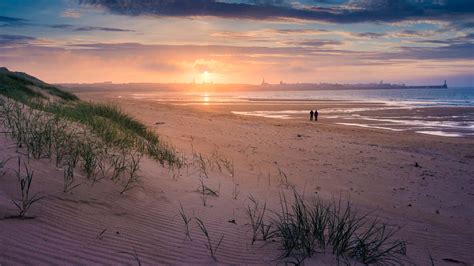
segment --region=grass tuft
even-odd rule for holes
[[[144,155],[140,152],[134,151],[129,154],[129,155],[127,159],[126,169],[128,174],[123,184],[120,194],[122,194],[134,188],[139,181],[139,177],[138,172],[140,169],[140,162],[143,156]]]
[[[185,225],[185,234],[187,238],[191,241],[192,241],[192,238],[191,238],[189,225],[193,218],[194,217],[187,217],[187,216],[181,203],[180,201],[180,215]]]
[[[6,164],[13,158],[9,157],[11,158],[8,158],[0,160],[0,177],[3,177],[6,173],[6,171],[2,169],[5,168]]]
[[[264,218],[266,211],[266,202],[263,203],[263,206],[260,205],[259,201],[255,199],[251,194],[249,198],[253,205],[247,207],[247,213],[250,220],[250,224],[252,228],[252,240],[251,244],[253,245],[255,241],[259,240],[258,236],[261,235],[261,240],[265,241],[271,238],[272,234],[271,227],[272,229],[272,223],[265,223]]]
[[[166,164],[177,167],[182,167],[183,162],[174,149],[168,144],[160,140],[158,136],[140,122],[121,111],[117,106],[82,102],[78,102],[74,104],[53,103],[40,107],[46,111],[67,119],[78,122],[87,126],[97,136],[110,145],[120,147],[138,149],[148,154],[148,155],[162,164]]]
[[[196,217],[197,218],[195,218],[197,222],[199,227],[206,238],[207,240],[206,248],[208,249],[212,258],[216,261],[217,261],[217,258],[215,257],[216,253],[222,242],[224,237],[224,235],[221,236],[217,244],[214,245],[211,240],[211,238],[207,229],[202,220]]]
[[[21,175],[20,158],[18,161],[19,167],[17,173],[19,179],[19,183],[21,192],[21,199],[17,201],[12,201],[18,209],[19,213],[15,218],[25,218],[28,211],[33,204],[38,201],[45,197],[40,197],[38,193],[30,197],[30,191],[31,185],[33,178],[33,172],[28,165],[24,162],[24,166],[26,173],[25,177]]]
[[[395,234],[399,230],[389,226],[379,219],[371,219],[367,214],[361,215],[348,201],[345,205],[341,202],[326,203],[314,197],[309,201],[304,200],[303,196],[294,190],[292,202],[288,201],[282,192],[280,199],[280,205],[281,209],[270,223],[274,230],[270,234],[269,238],[278,242],[282,250],[282,258],[292,258],[300,263],[317,253],[329,250],[339,258],[348,259],[353,259],[365,264],[400,264],[406,252],[406,241],[396,239]],[[250,208],[252,229],[264,223],[262,215],[255,211],[256,207],[253,212]]]

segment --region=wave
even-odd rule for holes
[[[438,136],[449,137],[462,137],[466,135],[472,135],[470,134],[466,134],[455,132],[436,131],[414,131],[417,133],[432,135]]]
[[[341,125],[354,126],[368,128],[381,129],[393,131],[406,131],[403,129],[398,129],[387,127],[378,126],[366,124],[352,123],[335,123]]]

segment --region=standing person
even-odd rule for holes
[[[312,109],[310,112],[310,121],[314,121],[313,120],[314,113]]]
[[[318,121],[318,117],[319,113],[318,113],[317,109],[315,109],[314,114],[314,120],[317,121]]]

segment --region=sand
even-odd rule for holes
[[[199,217],[206,225],[214,242],[224,235],[223,242],[216,255],[217,263],[230,264],[280,264],[280,252],[276,244],[251,243],[251,234],[246,213],[250,194],[261,201],[266,200],[270,209],[278,210],[279,192],[291,194],[291,189],[281,184],[280,170],[286,173],[292,186],[307,196],[316,195],[325,200],[348,199],[362,212],[368,212],[401,229],[396,236],[407,241],[407,255],[405,264],[428,265],[431,257],[436,265],[449,264],[450,259],[470,265],[474,263],[474,207],[471,203],[474,197],[474,138],[448,138],[420,134],[343,126],[327,122],[323,117],[316,123],[232,115],[225,109],[208,106],[178,106],[140,100],[118,99],[109,94],[78,94],[84,98],[102,102],[115,101],[126,111],[151,127],[178,150],[189,156],[193,151],[209,156],[216,155],[233,161],[235,171],[233,177],[227,172],[212,171],[205,181],[207,186],[220,190],[220,197],[210,197],[204,207],[198,191],[200,185],[198,168],[192,165],[175,178],[157,163],[147,159],[142,166],[142,185],[120,196],[118,185],[106,180],[94,185],[84,184],[68,194],[62,193],[63,173],[48,160],[31,161],[35,176],[31,190],[47,197],[33,206],[30,213],[37,218],[28,220],[0,219],[0,264],[137,264],[137,259],[144,264],[215,264],[205,245],[206,241],[196,224],[192,222],[191,231],[192,241],[186,239],[183,222],[179,216],[180,202],[189,216]],[[15,175],[16,161],[10,160],[6,174],[0,178],[0,218],[16,213],[10,199],[18,199],[20,193]],[[0,144],[0,159],[16,156],[13,142],[2,136]],[[336,264],[334,257],[329,254],[320,254],[308,260],[307,264]],[[234,188],[240,192],[234,200]]]

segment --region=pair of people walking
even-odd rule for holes
[[[313,121],[314,118],[314,121],[318,121],[318,116],[319,114],[317,109],[313,110],[315,111],[311,110],[310,113],[310,121]]]

